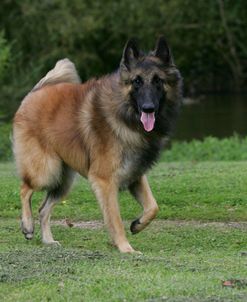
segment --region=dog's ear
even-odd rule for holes
[[[172,57],[171,52],[169,48],[166,39],[163,37],[165,36],[162,36],[158,38],[154,52],[154,56],[158,57],[165,65],[168,65],[172,63]]]
[[[124,72],[125,70],[126,72],[130,71],[131,67],[132,66],[136,63],[140,55],[140,51],[139,50],[137,40],[134,38],[130,38],[132,39],[128,40],[124,48],[122,58],[120,64],[120,70]]]
[[[138,46],[137,40],[134,38],[132,38],[128,40],[124,48],[124,49],[121,62],[123,64],[128,68],[130,68],[132,64],[136,62],[138,60],[140,53]]]

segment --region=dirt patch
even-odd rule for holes
[[[84,229],[99,229],[103,228],[104,225],[102,221],[95,220],[93,221],[80,221],[75,222],[71,220],[65,219],[61,220],[59,220],[51,221],[51,224],[54,225],[62,226],[67,227],[74,227]]]
[[[153,226],[162,227],[180,227],[189,226],[201,228],[212,227],[214,227],[218,229],[231,228],[239,229],[243,229],[247,230],[247,222],[202,222],[194,221],[172,220],[154,220],[152,223]],[[55,225],[67,227],[74,227],[84,229],[100,229],[104,227],[104,223],[103,222],[98,220],[88,221],[76,221],[65,219],[61,220],[53,220],[50,224]],[[128,225],[132,222],[130,221],[125,221],[125,224]]]

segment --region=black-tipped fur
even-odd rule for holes
[[[139,232],[136,227],[138,224],[141,224],[139,218],[135,220],[131,223],[130,230],[133,235],[137,234]]]

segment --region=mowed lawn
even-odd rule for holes
[[[19,182],[12,163],[0,163],[0,170],[0,301],[214,301],[247,301],[247,162],[193,162],[159,163],[149,174],[150,184],[160,207],[160,212],[156,221],[140,234],[134,236],[129,233],[130,222],[140,214],[141,209],[127,192],[120,193],[121,213],[126,225],[127,235],[133,247],[143,253],[142,255],[122,255],[110,245],[107,233],[102,224],[102,218],[98,205],[86,181],[78,177],[72,191],[64,201],[55,207],[52,218],[54,237],[62,243],[62,247],[45,247],[41,245],[38,221],[36,224],[35,235],[33,241],[26,241],[19,230],[20,205],[19,196]],[[37,210],[44,194],[36,193],[33,199],[34,216],[38,220]]]

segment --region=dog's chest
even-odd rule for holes
[[[145,148],[141,148],[131,149],[123,151],[122,157],[121,166],[118,172],[120,183],[120,187],[123,189],[127,188],[131,184],[137,180],[140,176],[146,173],[146,172],[158,158],[161,148],[160,143],[155,145],[150,145]]]

